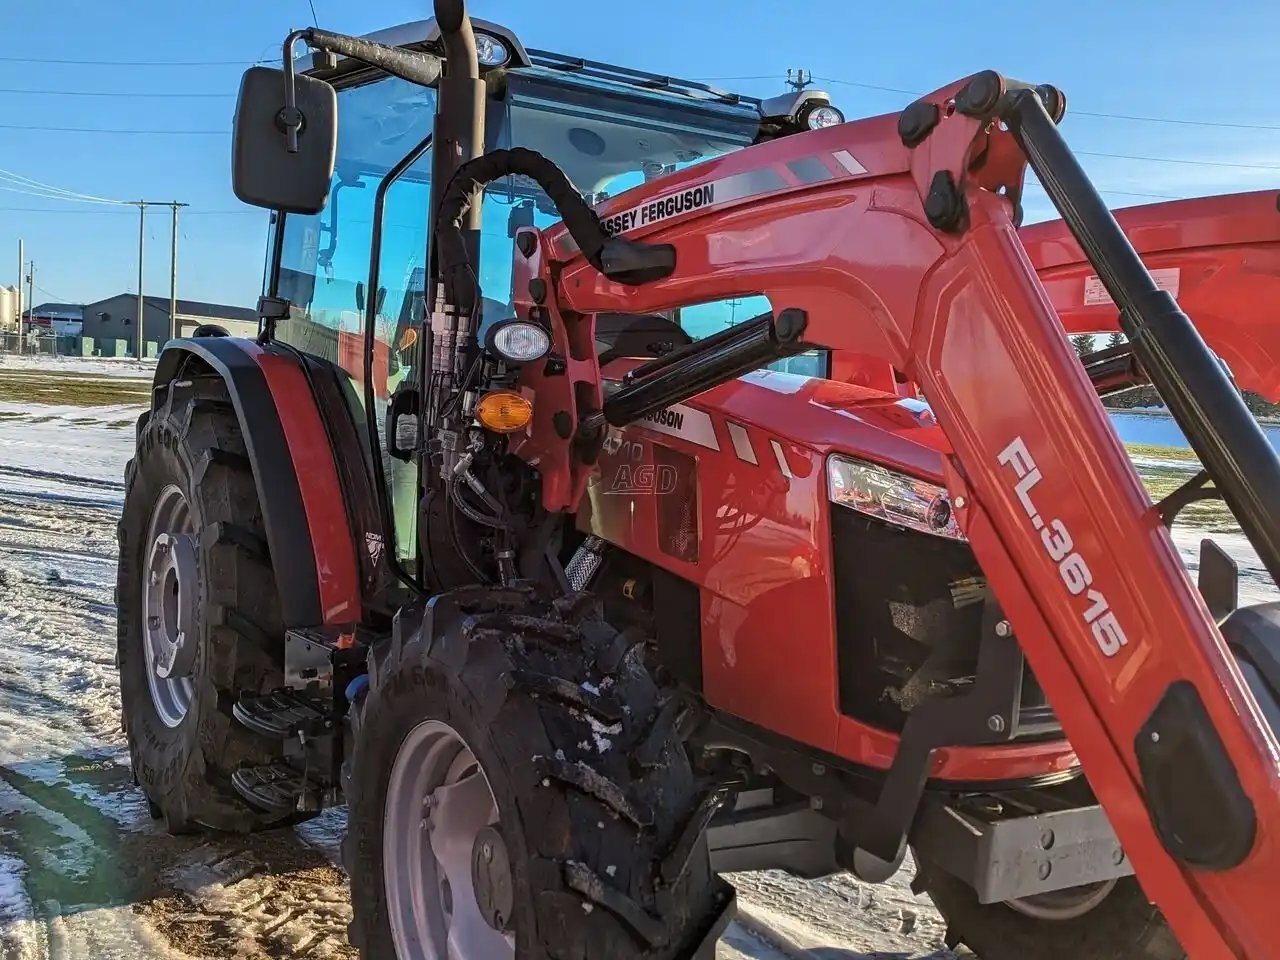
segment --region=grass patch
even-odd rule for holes
[[[1209,532],[1220,533],[1239,531],[1239,523],[1224,502],[1218,499],[1193,502],[1179,513],[1177,523]],[[1137,472],[1152,499],[1158,502],[1188,481],[1194,474],[1174,468],[1138,467]]]
[[[1193,463],[1198,461],[1196,454],[1189,448],[1133,443],[1125,445],[1130,456],[1136,458],[1170,460],[1184,461]]]
[[[27,403],[89,407],[122,404],[149,404],[151,384],[148,380],[78,374],[67,372],[36,370],[16,370],[2,369],[0,373],[0,402]]]

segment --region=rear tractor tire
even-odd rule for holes
[[[233,406],[220,379],[190,379],[170,383],[153,413],[138,420],[136,456],[127,464],[125,503],[118,527],[119,559],[117,575],[118,631],[117,663],[120,674],[122,713],[135,780],[145,793],[153,814],[175,834],[209,828],[244,833],[297,818],[259,812],[239,798],[230,779],[239,767],[272,763],[283,750],[239,725],[229,709],[243,691],[265,692],[282,685],[283,624],[254,478]]]
[[[983,960],[1158,960],[1186,960],[1186,956],[1158,909],[1148,901],[1135,879],[1129,877],[1107,884],[1043,895],[1012,905],[1005,903],[981,904],[968,883],[928,864],[920,863],[928,894],[948,924],[947,947],[963,944]]]
[[[594,603],[583,596],[547,603],[522,588],[467,588],[436,598],[427,614],[428,628],[399,630],[371,655],[368,692],[352,709],[353,748],[343,773],[349,825],[343,853],[354,896],[350,938],[367,960],[682,960],[714,956],[715,942],[732,912],[732,890],[711,873],[704,829],[720,798],[696,780],[676,731],[676,703],[665,700],[643,664],[642,647],[604,624]]]

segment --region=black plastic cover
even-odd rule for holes
[[[1222,870],[1234,868],[1247,857],[1256,839],[1257,821],[1254,805],[1243,789],[1232,760],[1194,684],[1184,680],[1171,684],[1135,740],[1135,752],[1146,794],[1148,812],[1165,849],[1176,859],[1195,868]]]

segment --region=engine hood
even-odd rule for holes
[[[950,450],[944,435],[926,403],[856,385],[767,370],[751,373],[692,398],[686,405],[753,425],[773,435],[825,455],[836,452],[864,458],[932,482],[943,483],[943,455]],[[617,380],[635,361],[610,364],[605,376]]]

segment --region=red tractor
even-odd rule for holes
[[[818,92],[759,101],[693,83],[526,48],[505,28],[468,19],[460,0],[436,0],[436,19],[361,39],[308,29],[289,35],[281,70],[249,69],[237,105],[233,168],[237,196],[275,212],[258,340],[203,335],[166,346],[138,437],[120,529],[118,656],[134,775],[171,831],[281,826],[345,802],[354,942],[368,959],[709,958],[734,906],[721,872],[778,867],[809,878],[847,869],[867,882],[889,879],[913,849],[918,883],[949,921],[949,938],[991,960],[1273,957],[1279,814],[1280,605],[1235,609],[1232,562],[1208,548],[1195,589],[1164,526],[1189,499],[1215,493],[1232,507],[1272,576],[1280,575],[1280,463],[1225,372],[1171,296],[1156,285],[1059,135],[1063,95],[984,71],[920,99],[901,113],[850,123]],[[1019,197],[1028,162],[1054,200],[1131,340],[1124,353],[1078,361],[1017,233]],[[1098,401],[1099,392],[1147,379],[1156,387],[1206,466],[1194,484],[1153,507]],[[872,356],[929,402],[842,380],[835,363]]]

